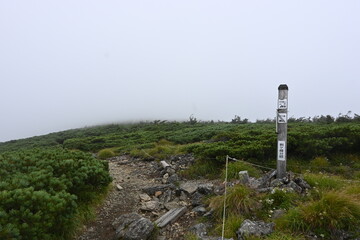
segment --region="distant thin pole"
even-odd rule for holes
[[[226,161],[225,180],[224,182],[225,186],[224,191],[224,199],[223,214],[223,218],[222,235],[222,240],[224,239],[225,226],[226,210],[226,202],[227,190],[227,186],[228,170],[228,164],[229,156],[226,156]]]

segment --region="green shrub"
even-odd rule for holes
[[[165,159],[170,156],[173,155],[184,153],[183,148],[181,145],[177,145],[170,142],[164,139],[163,139],[158,142],[154,144],[152,144],[151,148],[135,148],[130,151],[130,155],[134,156],[135,157],[139,157],[146,160],[161,160]]]
[[[350,195],[355,198],[359,200],[360,202],[360,187],[358,183],[356,181],[354,184],[348,183],[351,184],[347,186],[344,191],[346,194]]]
[[[318,174],[308,173],[304,175],[304,179],[313,187],[320,190],[337,190],[341,188],[345,185],[341,178],[337,176],[331,176],[323,174]]]
[[[52,149],[42,150],[37,149],[33,150],[6,153],[0,155],[0,174],[1,178],[0,187],[0,239],[20,239],[24,240],[31,239],[69,239],[74,232],[76,225],[75,221],[79,212],[78,206],[90,203],[96,195],[95,193],[102,192],[111,181],[108,171],[108,167],[106,163],[94,158],[90,155],[82,152],[59,149]]]
[[[228,165],[228,179],[238,179],[239,177],[238,173],[241,171],[248,171],[249,175],[253,177],[260,177],[262,172],[258,169],[247,163],[243,161],[239,161],[235,162],[230,162]],[[225,173],[226,169],[224,168],[222,172],[222,178],[225,179]]]
[[[277,229],[286,230],[290,230],[296,232],[307,232],[309,229],[308,223],[305,222],[302,216],[302,210],[300,207],[296,207],[291,209],[282,217],[276,220],[275,221],[277,228]]]
[[[255,191],[243,185],[235,185],[234,187],[228,188],[226,199],[226,212],[229,216],[232,215],[238,215],[240,214],[246,216],[258,209],[260,205],[256,197]],[[224,195],[220,196],[216,196],[209,199],[209,205],[214,211],[214,216],[221,218],[223,213]]]
[[[98,157],[101,159],[105,159],[110,158],[115,156],[115,153],[110,149],[102,149],[104,150],[100,150],[98,153]]]
[[[214,179],[219,176],[220,171],[218,170],[221,168],[216,161],[207,161],[199,159],[197,160],[196,160],[194,164],[187,169],[184,170],[180,172],[180,175],[187,178],[203,178],[205,177],[210,179]]]
[[[290,209],[294,204],[296,199],[300,198],[297,194],[291,191],[285,190],[287,189],[274,188],[269,194],[265,195],[265,196],[262,202],[263,202],[263,208],[266,209],[270,210],[279,209]]]
[[[225,220],[224,237],[226,238],[230,238],[237,239],[236,232],[239,228],[244,220],[244,219],[245,218],[240,215],[229,215]],[[215,227],[213,233],[213,235],[221,235],[222,233],[222,229],[223,225],[222,222],[219,222]]]
[[[312,231],[318,234],[323,234],[328,237],[337,230],[343,230],[347,231],[356,230],[360,222],[360,203],[355,199],[343,192],[333,192],[324,193],[321,199],[291,210],[283,218],[278,221],[278,226],[281,228],[289,228],[294,231]]]
[[[318,157],[314,158],[311,162],[310,160],[310,166],[316,170],[325,169],[329,167],[330,165],[330,164],[327,158],[325,157]]]

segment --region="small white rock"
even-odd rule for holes
[[[145,201],[150,201],[151,199],[151,197],[147,194],[143,193],[145,194],[139,194],[140,200]]]
[[[124,189],[123,188],[123,187],[118,184],[116,186],[119,191]]]

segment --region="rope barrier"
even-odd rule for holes
[[[144,150],[142,149],[141,149],[145,154],[151,158],[155,158],[152,156]]]
[[[255,164],[242,160],[239,160],[235,158],[229,157],[227,157],[231,160],[237,162],[245,162],[247,164],[262,168],[270,170],[276,170],[273,168],[271,168]]]
[[[227,156],[227,159],[229,159],[236,162],[243,162],[247,164],[252,165],[257,167],[266,169],[271,170],[276,170],[273,168],[271,168],[263,166],[256,164],[251,163],[243,160],[241,160]],[[349,182],[360,183],[360,180],[341,179],[337,179],[340,181],[345,182]],[[303,174],[302,173],[292,172],[299,175]],[[227,170],[227,165],[226,167],[226,172]]]

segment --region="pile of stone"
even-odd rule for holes
[[[271,192],[275,188],[285,189],[289,191],[293,191],[299,194],[303,194],[307,192],[311,188],[309,184],[303,179],[299,177],[295,177],[295,176],[292,172],[288,172],[286,177],[280,179],[276,178],[276,170],[273,170],[258,178],[249,177],[248,172],[244,171],[239,172],[239,182],[248,186],[253,189],[257,190],[259,192]]]

